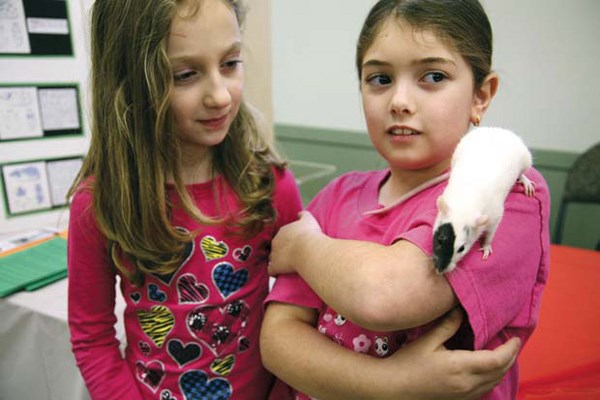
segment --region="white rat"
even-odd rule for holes
[[[481,127],[472,130],[461,139],[453,154],[449,182],[442,195],[437,199],[438,213],[433,229],[433,258],[435,267],[438,273],[446,273],[455,268],[456,264],[470,249],[476,240],[480,237],[484,260],[492,253],[492,240],[503,215],[505,200],[515,183],[519,181],[524,187],[526,196],[533,196],[535,190],[533,184],[523,173],[532,166],[532,155],[520,137],[511,131],[499,128]]]

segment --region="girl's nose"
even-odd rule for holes
[[[228,106],[231,100],[231,96],[228,89],[227,83],[225,78],[220,75],[211,77],[207,83],[207,87],[204,96],[203,101],[205,106],[209,108],[224,108]]]
[[[410,88],[408,84],[399,82],[396,86],[390,104],[390,113],[397,115],[412,115],[416,110],[416,105],[414,97]]]

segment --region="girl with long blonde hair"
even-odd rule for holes
[[[302,203],[293,176],[269,144],[253,110],[242,99],[244,77],[241,26],[244,12],[238,0],[98,0],[93,5],[91,22],[92,76],[92,144],[71,193],[68,258],[69,274],[69,320],[73,352],[92,399],[170,399],[199,398],[231,399],[266,398],[272,385],[272,376],[262,367],[258,346],[258,335],[263,316],[262,303],[268,292],[267,260],[270,242],[280,226],[295,219]],[[127,345],[122,358],[115,332],[115,286],[117,276],[125,303],[124,321]]]

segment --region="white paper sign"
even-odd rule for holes
[[[35,87],[12,87],[8,88],[0,88],[0,140],[43,136],[43,132],[39,110],[37,91]]]
[[[64,205],[67,203],[66,198],[67,193],[82,165],[82,159],[72,159],[68,160],[47,161],[47,169],[49,181],[52,204],[54,206]]]
[[[0,53],[6,53],[27,54],[31,52],[30,44],[26,26],[24,10],[22,0],[0,0]]]
[[[9,212],[12,214],[51,208],[51,204],[46,171],[45,162],[36,162],[34,163],[26,163],[14,165],[5,165],[2,169],[6,194],[8,200]]]
[[[78,108],[77,91],[73,89],[66,88],[62,89],[50,88],[46,89],[40,88],[38,92],[40,103],[43,125],[43,130],[52,130],[75,129],[80,128]]]
[[[50,34],[67,35],[69,31],[68,23],[66,19],[50,18],[27,18],[27,28],[30,33],[39,34]]]

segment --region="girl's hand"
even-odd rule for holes
[[[270,275],[275,276],[281,274],[292,273],[296,272],[293,262],[302,256],[302,248],[310,248],[310,240],[316,239],[323,234],[320,225],[310,212],[306,211],[299,212],[298,220],[282,227],[275,236],[271,244],[271,250],[269,266],[268,270]]]
[[[390,363],[392,368],[395,363],[414,366],[406,372],[410,375],[403,383],[410,382],[415,395],[410,397],[416,399],[478,399],[489,391],[501,381],[505,373],[510,369],[517,358],[520,342],[519,338],[513,338],[494,350],[469,351],[465,350],[447,350],[444,346],[444,342],[454,335],[459,327],[463,317],[462,310],[454,309],[437,327],[385,360]],[[398,391],[406,395],[406,385]]]

